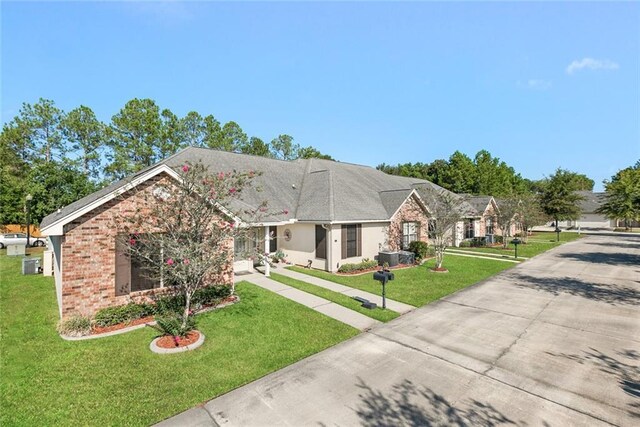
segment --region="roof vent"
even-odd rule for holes
[[[295,184],[292,184],[292,188],[295,189],[296,189],[296,188]]]

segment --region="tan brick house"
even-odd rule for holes
[[[429,210],[420,196],[421,188],[440,188],[425,180],[388,175],[371,167],[318,159],[304,159],[285,161],[208,149],[190,147],[156,164],[73,203],[44,218],[41,225],[42,232],[49,237],[49,247],[54,253],[54,273],[61,318],[75,313],[92,314],[104,307],[145,299],[161,290],[162,285],[147,283],[139,273],[135,264],[120,252],[116,244],[116,228],[113,223],[114,214],[143,207],[140,192],[152,191],[157,181],[180,179],[175,169],[187,163],[202,162],[213,173],[235,170],[259,172],[252,187],[243,192],[242,206],[258,207],[262,201],[268,201],[270,210],[283,213],[263,218],[260,223],[241,223],[242,227],[249,227],[254,238],[242,238],[230,243],[228,268],[219,275],[218,282],[227,284],[233,280],[232,272],[253,265],[244,257],[252,250],[268,253],[282,250],[290,262],[334,272],[344,263],[358,262],[365,258],[374,259],[381,250],[405,250],[412,240],[428,241]]]

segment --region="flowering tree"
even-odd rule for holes
[[[118,237],[132,259],[136,258],[143,267],[143,273],[146,277],[183,296],[185,303],[181,319],[181,332],[187,333],[191,324],[191,302],[196,291],[207,286],[221,283],[224,274],[232,274],[229,268],[233,258],[233,238],[239,238],[248,233],[249,228],[241,226],[240,216],[246,221],[254,223],[259,221],[259,217],[267,212],[266,202],[254,209],[240,209],[242,194],[256,175],[254,171],[245,172],[211,173],[201,163],[184,165],[178,169],[179,179],[160,180],[139,194],[144,202],[136,204],[135,212],[124,212],[114,219],[119,233]]]
[[[509,243],[508,237],[511,237],[511,227],[516,223],[521,199],[517,196],[510,196],[502,198],[496,200],[498,206],[498,210],[496,213],[498,227],[500,228],[503,240],[503,248],[507,248]]]
[[[465,204],[463,198],[447,191],[443,189],[435,189],[421,188],[420,194],[428,208],[430,213],[429,236],[432,246],[434,247],[436,264],[434,269],[438,271],[446,271],[443,267],[444,254],[447,247],[451,246],[454,242],[457,225],[465,215]]]

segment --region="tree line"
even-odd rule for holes
[[[25,223],[25,196],[32,194],[32,221],[37,224],[43,217],[115,180],[120,179],[158,162],[187,146],[204,147],[287,160],[312,157],[334,160],[311,146],[299,146],[290,135],[280,134],[269,142],[244,132],[238,123],[232,121],[222,124],[212,115],[204,116],[194,110],[180,118],[169,109],[161,109],[153,99],[136,99],[129,100],[106,124],[99,120],[92,109],[83,105],[67,112],[56,106],[53,100],[41,99],[34,104],[24,103],[16,116],[3,126],[0,138],[0,224]]]
[[[424,179],[432,182],[455,193],[477,195],[491,195],[495,197],[502,197],[530,192],[539,192],[548,180],[533,181],[523,177],[513,168],[497,157],[493,157],[487,150],[480,150],[473,159],[457,150],[447,159],[438,159],[428,163],[409,163],[394,165],[380,164],[376,168],[390,174]],[[583,174],[569,172],[572,183],[572,189],[592,191],[595,182]]]

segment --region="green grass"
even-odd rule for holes
[[[560,242],[556,242],[556,233],[550,232],[534,232],[528,239],[528,243],[518,245],[518,253],[519,257],[524,257],[529,258],[566,243],[583,237],[583,235],[578,235],[577,233],[563,232],[560,233]],[[484,247],[476,248],[457,248],[463,250],[476,252],[497,254],[513,258],[515,252],[513,244],[509,244],[508,249],[502,249],[502,246],[488,248]]]
[[[383,309],[379,307],[375,309],[368,309],[361,306],[361,303],[346,295],[288,277],[275,273],[271,273],[271,278],[284,284],[328,300],[362,314],[382,322],[387,322],[394,319],[399,316],[399,313],[388,309]]]
[[[395,280],[388,283],[385,291],[388,298],[416,306],[422,306],[457,291],[515,265],[501,261],[464,257],[446,256],[443,265],[450,273],[435,273],[428,270],[435,265],[434,260],[427,261],[422,266],[406,269],[394,270]],[[356,276],[347,276],[337,275],[318,270],[310,270],[298,267],[289,267],[293,270],[318,277],[348,286],[374,293],[381,294],[381,286],[379,282],[372,280],[372,273]]]
[[[156,333],[150,327],[111,337],[85,341],[69,342],[62,340],[55,331],[58,314],[53,280],[49,277],[20,275],[20,258],[0,256],[0,400],[0,426],[57,425],[149,425],[176,414],[356,335],[357,330],[280,296],[247,283],[238,283],[239,304],[198,316],[198,328],[207,336],[203,346],[192,352],[173,355],[156,355],[149,350],[149,344]]]

